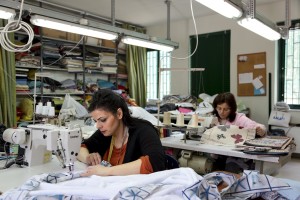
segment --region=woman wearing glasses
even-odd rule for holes
[[[95,122],[98,130],[89,138],[84,141],[78,156],[78,160],[90,165],[82,175],[83,176],[98,175],[103,176],[116,175],[147,174],[165,169],[165,155],[159,136],[157,129],[149,122],[141,119],[131,117],[129,110],[126,103],[122,97],[110,90],[102,89],[94,93],[93,98],[88,110],[92,118]],[[107,165],[112,167],[106,167]]]
[[[243,113],[237,113],[237,104],[234,96],[232,93],[226,92],[227,93],[222,93],[216,96],[213,102],[213,109],[214,107],[213,114],[215,114],[218,118],[219,124],[216,125],[234,125],[238,126],[242,128],[255,128],[256,130],[256,135],[261,137],[265,135],[266,134],[266,130],[265,126],[254,121],[250,119]]]
[[[218,117],[218,125],[234,125],[238,126],[242,128],[256,128],[256,134],[258,137],[262,137],[266,134],[266,130],[265,126],[254,121],[250,119],[243,113],[237,113],[237,104],[234,96],[232,93],[226,92],[227,93],[222,93],[216,96],[213,102],[213,114]],[[223,170],[235,173],[242,173],[246,169],[254,169],[254,164],[252,160],[239,158],[229,157],[225,156],[211,155],[211,157],[215,159],[214,170]]]

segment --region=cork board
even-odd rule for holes
[[[259,53],[245,54],[237,55],[237,64],[238,62],[237,71],[237,78],[238,96],[266,96],[266,52],[263,52]]]

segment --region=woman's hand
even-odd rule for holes
[[[91,165],[98,165],[100,164],[102,160],[100,155],[98,154],[100,153],[90,153],[86,158],[86,164]]]
[[[261,128],[263,127],[258,126],[257,128],[256,126],[256,135],[261,136],[259,137],[263,137],[264,136],[266,132],[265,129]]]
[[[103,176],[107,176],[109,175],[109,171],[110,167],[105,167],[101,165],[97,164],[99,165],[94,166],[90,166],[86,169],[87,170],[80,175],[83,177],[94,175]]]

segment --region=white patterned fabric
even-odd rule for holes
[[[213,200],[217,199],[228,200],[239,200],[259,197],[268,192],[287,189],[291,189],[289,185],[279,179],[266,175],[259,174],[255,171],[249,171],[245,170],[243,176],[238,179],[233,175],[222,172],[216,172],[210,173],[204,176],[203,179],[189,188],[187,188],[184,192],[186,199],[195,199],[196,195],[200,200]],[[216,185],[214,183],[213,179],[216,179],[218,184],[220,181],[220,179],[228,185],[219,192]]]
[[[255,129],[249,129],[241,128],[237,126],[233,125],[219,125],[209,129],[208,129],[203,133],[201,138],[200,143],[210,144],[225,145],[242,145],[245,141],[250,139],[254,139],[256,133]]]
[[[146,175],[113,176],[103,177],[98,176],[84,177],[79,177],[81,172],[77,172],[72,175],[65,173],[56,173],[37,175],[31,178],[21,186],[8,191],[0,196],[0,200],[35,200],[44,199],[59,200],[63,199],[82,200],[118,199],[127,200],[137,200],[150,199],[155,200],[159,199],[166,200],[200,200],[223,199],[238,200],[262,196],[262,195],[274,197],[274,195],[279,195],[279,193],[267,193],[270,192],[287,190],[291,189],[289,185],[279,179],[270,176],[258,174],[256,171],[245,171],[243,176],[239,180],[231,174],[223,173],[210,173],[202,177],[194,172],[191,168],[176,168],[178,169],[167,170]],[[222,182],[228,184],[222,191],[218,191],[217,185]],[[289,200],[297,200],[295,199],[289,198]]]

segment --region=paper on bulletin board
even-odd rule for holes
[[[263,86],[264,86],[262,82],[261,83],[262,76],[259,76],[253,80],[252,83],[254,87],[254,95],[260,95],[265,94],[265,90]]]
[[[259,80],[262,79],[262,76],[259,76],[253,80],[252,83],[255,89],[259,89],[259,88],[263,87],[263,83]]]
[[[253,73],[242,73],[240,74],[239,75],[239,84],[241,84],[252,83],[253,79]]]
[[[265,64],[256,64],[255,66],[254,64],[254,69],[264,69],[265,68]]]
[[[262,86],[262,88],[256,89],[254,89],[254,95],[261,95],[265,94],[265,90]]]

